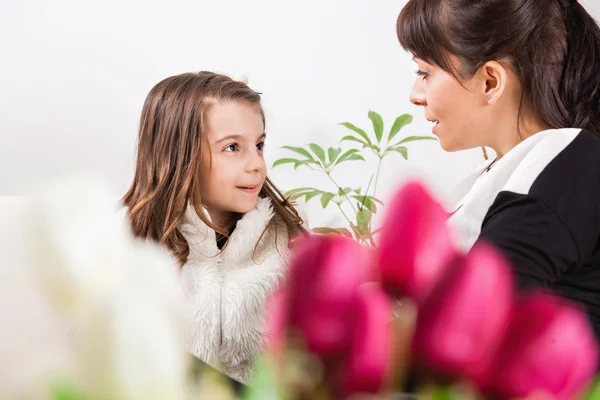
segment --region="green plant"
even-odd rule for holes
[[[377,204],[384,205],[377,197],[377,191],[383,159],[392,154],[399,154],[408,161],[408,149],[406,145],[411,142],[425,140],[437,140],[431,136],[409,136],[399,139],[397,137],[401,129],[412,122],[412,115],[404,114],[396,118],[386,137],[384,137],[384,124],[382,116],[374,111],[368,111],[368,118],[372,121],[373,132],[369,134],[364,130],[349,122],[340,123],[353,133],[343,137],[339,142],[359,145],[359,148],[351,148],[344,151],[341,147],[331,147],[326,150],[316,143],[311,143],[303,147],[283,146],[283,148],[295,153],[295,158],[289,157],[278,159],[273,163],[273,167],[289,164],[294,164],[294,171],[301,165],[326,175],[336,189],[331,191],[310,187],[293,188],[285,193],[292,199],[304,198],[306,202],[319,197],[323,209],[333,204],[347,221],[351,230],[344,228],[319,227],[312,230],[316,233],[336,233],[352,238],[364,244],[375,246],[374,233],[371,222],[373,214],[378,210]],[[351,161],[360,162],[365,162],[367,153],[375,156],[376,162],[376,169],[364,191],[360,187],[356,188],[342,185],[333,176],[334,170],[342,163]]]

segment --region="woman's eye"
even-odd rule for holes
[[[230,152],[234,152],[238,150],[238,148],[237,144],[231,144],[224,148],[224,151]]]
[[[256,145],[257,150],[262,151],[264,150],[265,144],[266,143],[262,142]]]
[[[424,80],[428,75],[429,77],[429,73],[425,71],[421,70],[417,70],[416,73],[419,77],[420,75]]]

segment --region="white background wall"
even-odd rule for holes
[[[371,127],[366,113],[371,108],[381,113],[389,126],[397,114],[414,113],[415,123],[405,129],[404,134],[429,134],[431,125],[424,120],[422,111],[409,103],[408,95],[414,76],[415,65],[398,44],[395,33],[396,18],[405,1],[381,0],[307,0],[300,2],[277,0],[162,1],[120,0],[91,1],[73,0],[0,0],[0,195],[25,194],[31,187],[74,171],[90,171],[107,176],[118,195],[126,190],[131,175],[138,118],[146,94],[157,81],[174,74],[204,69],[249,75],[252,88],[264,93],[264,103],[268,113],[268,163],[288,153],[279,148],[285,144],[300,145],[313,141],[332,146],[346,131],[337,123],[348,120],[366,128]],[[397,185],[417,171],[440,193],[446,193],[472,168],[483,160],[480,150],[447,155],[434,141],[410,145],[410,162],[394,156],[383,168],[381,196],[386,199]],[[311,172],[284,167],[274,170],[271,175],[284,189],[313,183],[326,189],[328,183]],[[349,164],[336,176],[343,185],[366,185],[372,171],[360,164]],[[313,224],[333,223],[331,214],[319,212],[320,206],[316,203],[308,208]],[[597,17],[600,13],[599,0],[581,0]]]

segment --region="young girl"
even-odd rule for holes
[[[181,265],[181,276],[185,293],[193,308],[191,327],[191,352],[202,360],[222,370],[228,375],[242,382],[247,382],[254,357],[260,350],[265,338],[262,324],[265,302],[285,274],[289,255],[288,242],[303,230],[299,214],[267,177],[264,157],[265,119],[260,96],[245,84],[211,72],[199,72],[169,77],[156,85],[148,95],[142,111],[138,142],[136,171],[133,182],[124,199],[135,235],[164,244]]]
[[[458,190],[455,211],[449,222],[457,231],[462,245],[466,251],[478,240],[485,240],[497,246],[511,259],[520,287],[545,286],[581,304],[587,309],[596,331],[600,335],[600,137],[600,28],[582,6],[573,0],[409,0],[398,18],[397,31],[401,46],[412,53],[419,69],[410,99],[413,103],[424,108],[427,119],[434,123],[433,131],[443,148],[450,151],[486,146],[490,147],[498,154],[495,161],[476,171]]]

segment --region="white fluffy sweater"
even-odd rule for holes
[[[265,342],[266,334],[263,326],[266,301],[282,280],[287,269],[289,256],[287,229],[283,223],[277,224],[273,223],[261,238],[263,232],[274,214],[269,199],[258,198],[256,208],[241,217],[226,246],[221,252],[217,246],[215,232],[202,222],[192,207],[188,207],[180,228],[190,247],[189,258],[182,268],[181,277],[185,293],[191,307],[190,325],[191,333],[190,351],[199,358],[237,380],[247,384],[253,362]]]

